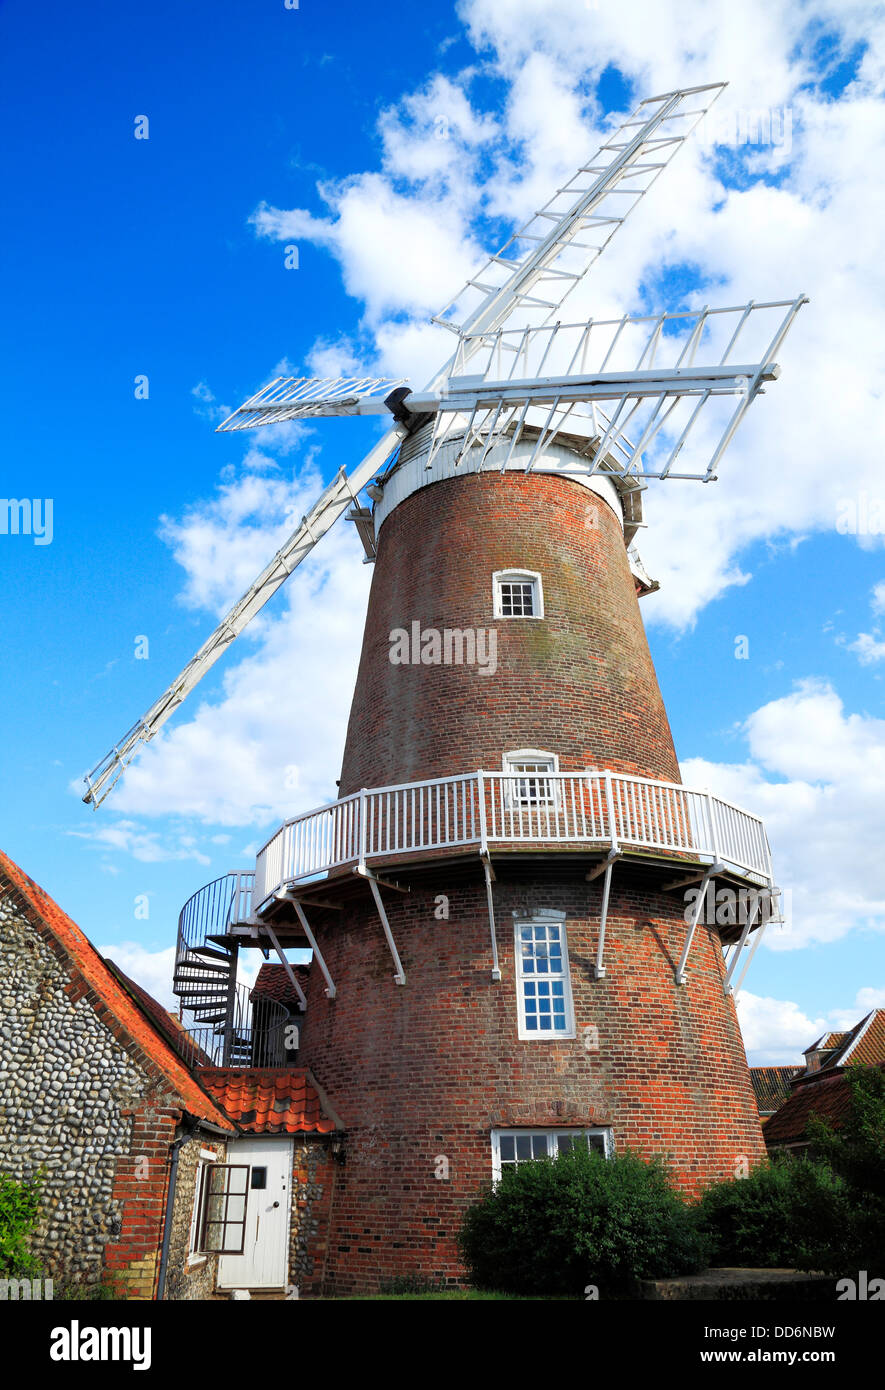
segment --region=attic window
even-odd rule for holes
[[[556,807],[559,789],[556,778],[545,776],[545,773],[558,773],[559,767],[557,755],[539,749],[520,749],[503,754],[503,772],[513,774],[503,782],[505,809],[511,810]]]
[[[496,572],[493,576],[494,618],[540,618],[544,617],[541,577],[539,573],[519,570],[507,570]]]

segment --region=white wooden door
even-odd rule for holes
[[[219,1257],[219,1288],[265,1289],[284,1288],[287,1282],[292,1158],[292,1139],[277,1137],[256,1137],[227,1143],[228,1164],[248,1164],[250,1169],[248,1180],[244,1249],[242,1255],[224,1255]]]

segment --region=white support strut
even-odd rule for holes
[[[685,968],[687,960],[701,913],[705,904],[708,886],[711,880],[724,871],[725,866],[721,862],[716,862],[707,869],[701,881],[701,887],[693,911],[691,921],[680,960],[676,971],[675,978],[677,985],[686,984]]]
[[[604,951],[608,911],[609,907],[612,872],[616,861],[621,857],[622,851],[618,848],[612,848],[609,853],[603,865],[591,875],[587,875],[588,881],[597,876],[599,872],[604,872],[604,877],[602,899],[600,911],[600,925],[595,964],[591,967],[593,979],[598,980],[605,978],[606,972],[604,965]]]
[[[372,893],[388,946],[396,968],[394,982],[399,985],[405,985],[406,977],[393,937],[386,912],[381,897],[377,878],[363,865],[358,865],[355,871],[367,880]]]
[[[302,988],[295,974],[291,964],[285,956],[275,932],[270,924],[264,923],[263,930],[268,936],[282,964],[299,1000],[299,1005],[302,1012],[306,1011],[307,1001]]]
[[[337,996],[337,990],[321,952],[308,922],[301,903],[297,897],[285,893],[281,895],[282,899],[291,902],[316,959],[327,986],[325,992],[330,1001]]]
[[[760,907],[762,894],[758,890],[754,895],[752,905],[747,914],[747,918],[732,958],[729,964],[724,981],[724,992],[727,994],[731,992],[731,979],[748,937],[755,923]]]
[[[488,833],[486,803],[486,782],[483,770],[479,769],[477,775],[477,785],[480,831],[480,856],[484,872],[491,939],[492,957],[492,980],[498,982],[502,979],[498,956],[492,884],[495,876],[492,868],[488,842]]]

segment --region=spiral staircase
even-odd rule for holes
[[[237,981],[238,943],[231,928],[250,920],[254,873],[236,872],[224,875],[201,888],[186,902],[179,917],[173,987],[181,1008],[191,1016],[186,1028],[194,1041],[196,1064],[237,1067],[276,1066],[287,1063],[285,1029],[290,1020],[289,1010],[279,1002]]]

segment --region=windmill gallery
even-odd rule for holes
[[[621,1146],[671,1154],[679,1183],[690,1192],[765,1153],[733,1000],[771,911],[700,920],[718,888],[769,904],[778,894],[765,830],[758,816],[683,783],[638,604],[655,587],[634,548],[645,487],[714,482],[724,452],[754,399],[780,375],[775,358],[805,298],[600,319],[568,313],[596,259],[721,93],[721,84],[650,97],[489,261],[438,316],[455,350],[423,391],[392,378],[276,379],[218,426],[229,432],[308,417],[383,416],[389,424],[351,474],[341,472],[182,673],[88,777],[85,801],[98,805],[139,750],[341,515],[352,521],[374,572],[336,800],[286,819],[259,851],[255,864],[198,889],[180,914],[173,984],[193,1043],[192,1070],[237,1129],[197,1178],[190,1255],[216,1261],[219,1287],[371,1292],[394,1275],[461,1280],[455,1235],[468,1204],[504,1167],[581,1143],[609,1156]],[[260,950],[268,961],[251,991],[237,978],[238,959]],[[309,949],[310,968],[292,966],[287,950]],[[305,1136],[332,1161],[304,1157]]]

